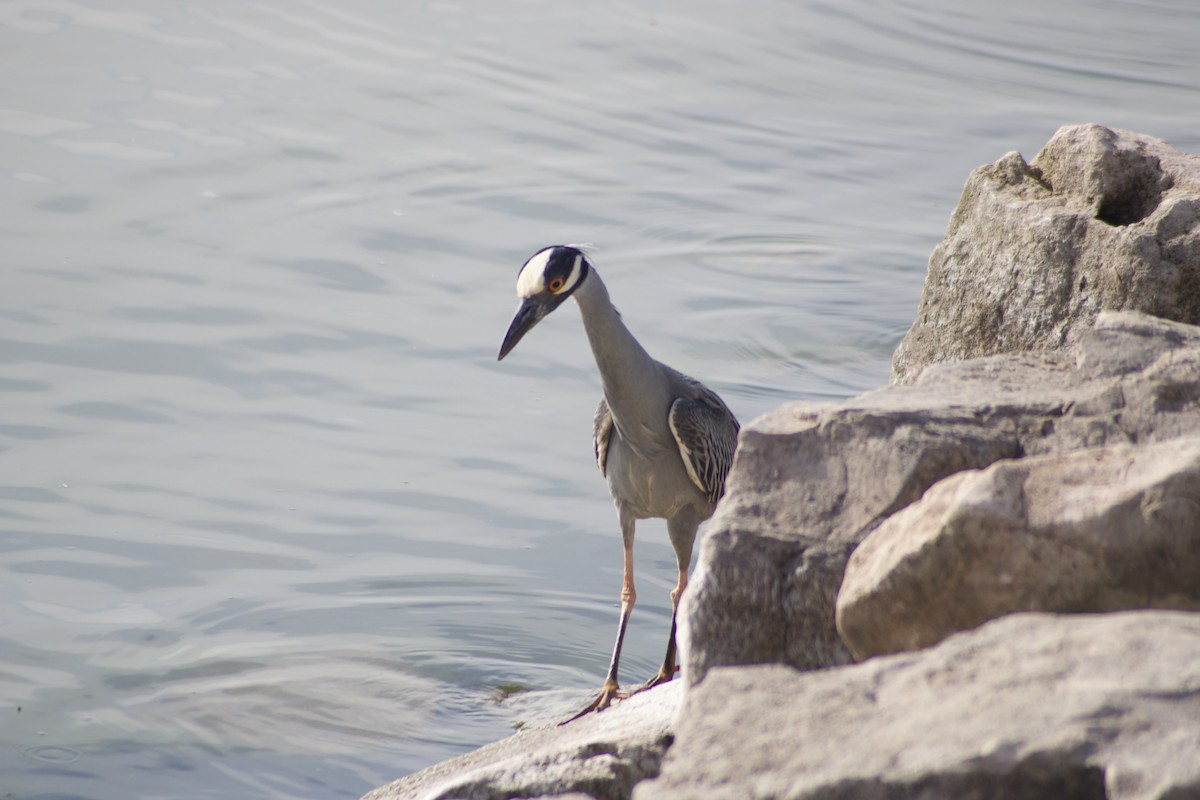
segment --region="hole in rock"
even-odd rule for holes
[[[1100,200],[1096,214],[1097,219],[1113,226],[1123,226],[1135,223],[1145,218],[1153,212],[1161,200],[1161,182],[1162,174],[1160,164],[1156,158],[1146,158],[1135,164],[1128,164],[1125,180],[1104,195]]]

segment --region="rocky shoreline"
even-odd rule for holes
[[[1014,152],[971,173],[944,240],[934,251],[916,321],[894,356],[892,385],[835,405],[789,404],[744,427],[725,499],[703,534],[697,566],[680,611],[684,678],[565,727],[537,727],[372,791],[366,800],[535,797],[614,798],[1200,798],[1200,327],[1200,204],[1200,160],[1152,137],[1085,124],[1061,129],[1031,163]]]

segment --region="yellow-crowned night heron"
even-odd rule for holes
[[[673,679],[676,668],[675,619],[680,594],[684,588],[698,525],[710,516],[722,494],[736,446],[739,424],[720,397],[697,381],[652,359],[624,325],[599,275],[579,248],[557,245],[537,252],[521,268],[516,285],[521,305],[501,345],[498,358],[502,360],[535,325],[569,297],[575,297],[602,382],[604,395],[597,408],[593,433],[596,461],[609,486],[618,514],[624,546],[624,566],[619,625],[608,673],[599,696],[575,718],[607,707],[613,698],[624,697],[618,686],[618,668],[623,640],[636,596],[633,574],[633,546],[637,519],[665,518],[678,566],[678,583],[670,594],[673,608],[671,635],[661,670],[642,689]]]

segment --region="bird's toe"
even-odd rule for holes
[[[613,700],[623,699],[633,694],[621,691],[616,683],[606,683],[596,698],[591,701],[584,709],[559,724],[561,726],[571,723],[591,713],[605,710],[611,705]]]

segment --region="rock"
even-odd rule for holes
[[[809,670],[847,663],[852,659],[835,627],[834,610],[847,559],[854,547],[888,518],[921,497],[934,483],[965,470],[981,469],[1003,459],[1071,451],[1113,444],[1146,444],[1200,432],[1200,329],[1131,312],[1104,312],[1071,353],[1011,354],[931,366],[915,384],[873,391],[835,406],[792,405],[757,419],[743,429],[727,493],[700,542],[698,565],[679,612],[686,681],[695,685],[715,666],[780,663]]]
[[[889,518],[865,539],[851,556],[837,600],[837,625],[843,639],[857,659],[925,647],[994,618],[1017,611],[1085,612],[1145,608],[1200,609],[1200,435],[1145,446],[1119,445],[997,462],[986,469],[959,473],[936,484],[921,499]]]
[[[787,406],[743,428],[725,498],[701,539],[698,562],[679,612],[685,680],[698,683],[714,665],[784,663],[810,670],[849,662],[851,657],[833,625],[836,596],[850,551],[866,532],[893,511],[917,499],[926,486],[950,474],[1019,454],[1016,443],[1006,430],[993,430],[973,419],[947,415],[938,419],[905,411],[885,414],[869,409]]]
[[[1056,350],[1069,345],[1090,328],[1100,310],[1134,310],[1177,321],[1200,325],[1200,157],[1184,153],[1153,137],[1091,125],[1062,127],[1029,165],[1016,151],[970,174],[944,240],[933,250],[916,320],[893,356],[893,383],[911,383],[928,364],[1010,352]]]
[[[874,659],[863,664],[805,673],[781,665],[716,669],[686,696],[675,738],[658,778],[638,785],[634,800],[749,798],[827,799],[832,798],[974,798],[1028,800],[1071,798],[1126,800],[1200,798],[1200,615],[1181,612],[1129,612],[1098,616],[1012,615],[950,638],[931,650]]]
[[[673,738],[673,721],[681,699],[682,682],[676,681],[616,703],[602,713],[591,714],[561,728],[551,724],[526,728],[511,737],[418,772],[368,793],[362,800],[503,800],[507,798],[570,797],[572,793],[595,800],[627,800],[637,782],[656,775],[665,752]]]

